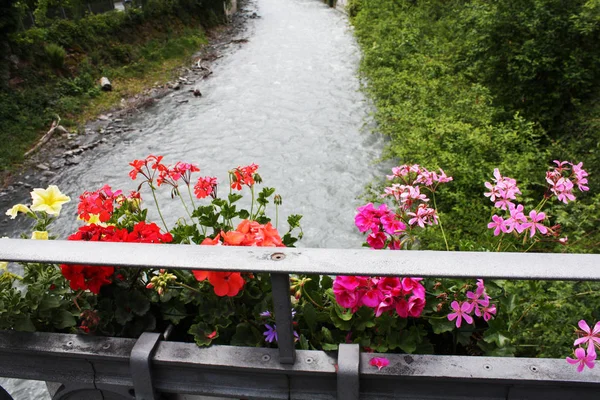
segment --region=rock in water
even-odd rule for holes
[[[201,97],[202,95],[199,89],[195,88],[197,89],[194,89],[193,93],[195,97]]]
[[[112,86],[110,82],[107,77],[102,77],[100,81],[101,86],[102,90],[106,91],[110,91],[112,90]]]

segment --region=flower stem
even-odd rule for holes
[[[174,284],[182,287],[197,293],[200,294],[202,294],[199,290],[192,287],[186,284],[179,282],[175,281]]]
[[[303,289],[302,294],[307,297],[310,302],[317,307],[322,310],[324,309],[324,307],[315,302],[308,293],[308,292],[304,290]]]
[[[253,211],[255,200],[254,185],[251,185],[250,187],[252,199],[251,197],[251,206],[250,215],[252,220],[254,220]],[[257,212],[258,214],[258,211]]]
[[[168,232],[169,230],[163,216],[161,212],[157,198],[155,194],[155,189],[152,187],[154,186],[150,186],[152,193],[157,209],[159,215],[165,228],[165,231]]]
[[[449,248],[448,242],[443,228],[441,218],[439,214],[438,212],[437,214],[437,207],[436,203],[435,192],[432,192],[432,196],[435,210],[436,210],[438,221],[441,231],[445,244],[447,252],[448,251],[450,251]]]
[[[178,188],[176,189],[177,191],[178,197],[179,197],[185,209],[185,210],[192,222],[193,224],[194,222],[194,220],[180,192]]]

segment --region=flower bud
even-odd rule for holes
[[[146,286],[147,289],[153,289],[155,287],[154,283],[150,282],[152,283],[148,283]]]
[[[253,178],[255,182],[260,184],[263,181],[261,176],[257,173],[256,172],[253,176]]]
[[[282,197],[278,194],[277,193],[274,197],[274,204],[277,205],[281,205],[282,203]]]

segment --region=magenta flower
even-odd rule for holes
[[[425,300],[422,298],[415,296],[411,296],[408,301],[408,305],[407,309],[408,313],[408,316],[416,318],[420,316],[425,306]]]
[[[499,197],[500,193],[498,188],[494,185],[493,185],[489,182],[485,182],[485,187],[489,189],[491,191],[483,194],[485,197],[489,197],[492,202],[495,202],[497,197]]]
[[[506,232],[506,226],[505,222],[503,218],[497,215],[493,215],[492,218],[493,222],[488,223],[488,228],[490,229],[494,229],[494,236],[498,236],[501,233]]]
[[[384,298],[384,299],[378,306],[375,311],[375,317],[379,317],[380,316],[385,312],[393,310],[395,306],[395,302],[393,297],[390,297],[392,296]]]
[[[456,318],[456,327],[460,328],[463,319],[469,324],[473,324],[473,318],[468,314],[472,311],[472,306],[468,302],[464,302],[460,304],[456,301],[451,302],[451,308],[456,312],[448,314],[448,318],[451,322]]]
[[[588,174],[582,167],[583,163],[581,162],[578,164],[571,164],[572,166],[572,170],[575,177],[574,183],[577,184],[580,191],[588,191],[589,187],[585,186],[588,182],[587,178]]]
[[[540,234],[544,235],[548,233],[548,228],[541,223],[539,223],[545,219],[545,213],[542,212],[538,213],[533,209],[529,214],[530,220],[522,225],[524,230],[530,229],[530,237],[533,237],[536,233],[536,228],[540,233]]]
[[[596,323],[592,331],[585,320],[580,320],[578,324],[579,328],[586,334],[584,336],[579,338],[574,342],[574,346],[581,345],[587,342],[588,348],[594,348],[596,344],[600,345],[600,320]]]
[[[593,347],[588,348],[587,355],[583,348],[580,347],[575,350],[575,359],[569,358],[571,357],[566,357],[566,361],[572,365],[579,364],[577,368],[577,372],[582,372],[586,365],[590,369],[594,368],[595,363],[596,355],[595,351],[589,349],[593,349]]]
[[[523,223],[528,222],[523,212],[524,208],[521,204],[514,206],[516,205],[509,206],[510,217],[505,220],[505,232],[510,233],[515,229],[518,233],[522,233],[524,229],[522,225]]]
[[[382,293],[377,289],[376,288],[374,289],[368,290],[362,297],[360,302],[364,305],[368,307],[373,308],[377,307],[383,299],[384,297]]]
[[[383,227],[386,232],[391,235],[397,234],[406,230],[406,225],[402,221],[397,219],[395,213],[391,212],[383,216],[382,216],[380,220]]]
[[[389,365],[389,361],[387,358],[381,357],[373,357],[369,362],[370,365],[378,368],[378,370],[380,370],[385,367]]]
[[[490,320],[490,318],[491,320],[493,315],[496,315],[496,306],[493,304],[488,307],[483,307],[481,310],[483,317],[486,322]]]
[[[377,286],[380,291],[386,296],[391,296],[395,297],[403,294],[403,287],[400,278],[396,277],[384,277],[378,281]]]
[[[423,280],[423,278],[407,278],[402,278],[402,287],[404,291],[408,294],[412,291],[414,295],[420,298],[425,299],[425,290],[424,286],[419,282]]]
[[[366,240],[369,245],[372,249],[382,249],[385,247],[386,237],[385,233],[377,231],[374,231],[374,232],[368,235]]]

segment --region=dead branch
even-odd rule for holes
[[[27,157],[35,152],[44,144],[50,139],[55,130],[59,129],[58,130],[65,133],[69,133],[64,127],[60,125],[61,118],[56,114],[57,120],[52,122],[52,124],[49,130],[37,143],[34,147],[25,153],[25,157]]]

